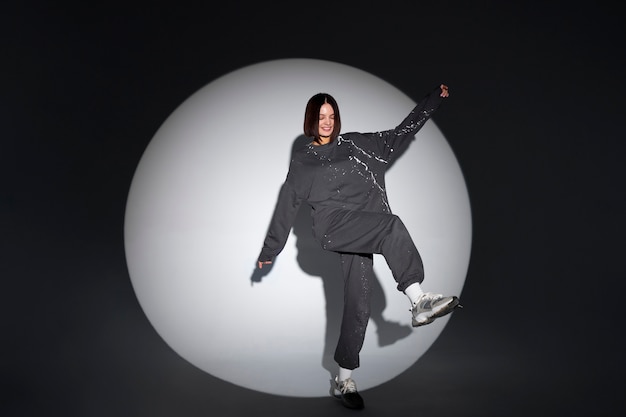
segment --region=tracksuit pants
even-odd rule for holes
[[[360,366],[359,353],[362,347],[370,314],[371,280],[376,279],[373,272],[373,254],[381,254],[385,259],[397,284],[397,290],[404,291],[410,284],[423,282],[424,277],[423,262],[417,249],[404,224],[398,216],[391,214],[343,210],[333,210],[333,214],[325,218],[327,222],[322,233],[316,233],[324,249],[339,252],[344,276],[344,307],[340,334],[334,357],[339,366],[348,369],[354,369]]]

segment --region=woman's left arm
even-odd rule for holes
[[[437,110],[445,98],[449,97],[449,90],[447,85],[441,84],[417,103],[408,115],[396,128],[382,133],[383,137],[382,149],[383,157],[387,159],[394,155],[399,154],[398,147],[407,147],[410,141],[431,117],[433,113]]]

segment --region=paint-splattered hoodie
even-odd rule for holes
[[[442,90],[438,87],[419,101],[409,114],[396,128],[385,131],[369,133],[350,132],[341,134],[333,142],[323,145],[317,146],[310,143],[293,153],[286,179],[281,188],[271,221],[258,260],[262,262],[271,261],[281,252],[285,245],[300,205],[305,202],[311,206],[314,236],[324,236],[324,231],[329,225],[337,210],[358,210],[391,214],[385,187],[385,172],[396,157],[400,155],[442,102],[443,98],[438,94]]]

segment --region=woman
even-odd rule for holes
[[[385,188],[385,172],[395,158],[407,147],[411,140],[449,94],[447,85],[441,84],[419,102],[405,119],[395,129],[373,133],[341,133],[341,120],[338,104],[330,94],[318,93],[309,99],[305,110],[304,135],[313,140],[309,144],[294,152],[286,179],[282,186],[258,262],[259,269],[271,263],[284,247],[299,207],[304,201],[311,206],[314,236],[324,249],[339,253],[344,276],[344,307],[340,334],[334,357],[339,367],[335,381],[335,394],[348,408],[363,408],[363,401],[352,378],[352,371],[360,366],[359,357],[370,315],[370,287],[373,276],[373,254],[383,254],[397,284],[397,289],[408,296],[412,306],[412,325],[416,327],[430,323],[438,317],[444,316],[460,305],[457,297],[423,292],[420,285],[424,280],[423,264],[419,253],[401,219],[391,212]]]

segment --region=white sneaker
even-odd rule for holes
[[[437,318],[441,317],[450,313],[456,308],[462,308],[458,297],[454,296],[444,296],[440,294],[428,293],[424,293],[413,306],[411,310],[413,315],[412,322],[412,326],[416,327],[428,324],[432,322]]]
[[[360,409],[364,408],[364,403],[362,398],[358,392],[356,386],[356,384],[352,378],[347,378],[339,384],[337,375],[334,380],[334,394],[335,398],[341,399],[343,405],[348,408],[355,409]]]

